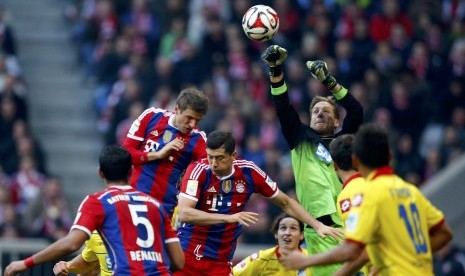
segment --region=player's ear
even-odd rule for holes
[[[340,123],[340,122],[339,118],[335,117],[334,122],[334,130],[335,130],[339,127]],[[337,108],[336,106],[335,108]]]
[[[359,168],[360,164],[360,161],[358,157],[359,156],[357,156],[354,154],[352,154],[352,163],[353,167],[357,169],[357,170],[361,169]]]
[[[103,173],[101,169],[100,170],[100,166],[98,169],[98,173],[100,177],[100,178],[104,179],[105,178]]]

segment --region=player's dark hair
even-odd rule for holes
[[[359,159],[362,164],[370,168],[378,168],[389,165],[390,159],[390,150],[388,136],[385,130],[373,123],[369,123],[361,126],[355,136],[353,144],[353,152]]]
[[[352,144],[354,139],[354,135],[350,134],[344,134],[331,141],[329,148],[330,154],[333,160],[341,170],[347,171],[350,170],[355,169],[352,163]]]
[[[131,155],[126,149],[121,146],[117,145],[109,145],[104,148],[100,155],[99,160],[100,169],[104,176],[107,181],[127,181],[129,177],[131,169]]]
[[[335,100],[333,96],[329,96],[325,97],[321,96],[315,96],[312,100],[310,104],[309,110],[310,114],[310,119],[312,116],[312,110],[315,105],[320,102],[326,102],[332,105],[336,120],[337,119],[338,119],[340,115],[339,114],[339,109]]]
[[[181,112],[188,108],[193,110],[198,113],[205,115],[208,110],[208,99],[206,95],[201,91],[192,86],[181,91],[176,101],[176,103],[179,108]]]
[[[294,217],[286,213],[282,213],[274,220],[271,228],[271,232],[274,234],[276,234],[277,233],[279,229],[279,225],[282,220],[286,218],[291,218],[295,219],[298,223],[300,232],[303,232],[304,230],[304,223]]]
[[[223,148],[227,154],[231,155],[235,150],[235,140],[230,132],[220,130],[216,130],[212,132],[207,136],[207,148],[210,149],[214,150],[218,149]]]

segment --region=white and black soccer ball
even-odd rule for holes
[[[242,25],[244,32],[250,40],[260,41],[264,42],[270,40],[275,34],[278,30],[279,26],[279,18],[277,14],[271,7],[264,5],[255,5],[247,10],[243,16],[242,21]]]

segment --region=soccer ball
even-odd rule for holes
[[[278,30],[279,26],[279,18],[277,14],[271,7],[264,5],[255,5],[247,10],[243,16],[242,21],[242,25],[244,32],[250,40],[260,41],[264,42],[270,40],[275,34]]]

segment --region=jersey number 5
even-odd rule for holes
[[[153,246],[154,242],[154,232],[153,227],[149,220],[145,217],[141,216],[139,216],[138,212],[140,213],[142,212],[147,213],[149,208],[145,205],[131,205],[130,203],[129,208],[133,224],[137,227],[140,224],[146,228],[147,235],[147,239],[144,240],[139,237],[137,238],[136,243],[139,246],[144,248],[148,248]]]
[[[415,203],[410,203],[408,211],[405,205],[399,205],[399,215],[403,220],[405,224],[409,234],[409,236],[415,248],[417,254],[426,253],[428,249],[426,241],[425,236],[421,228],[421,223],[419,214],[418,209]]]

